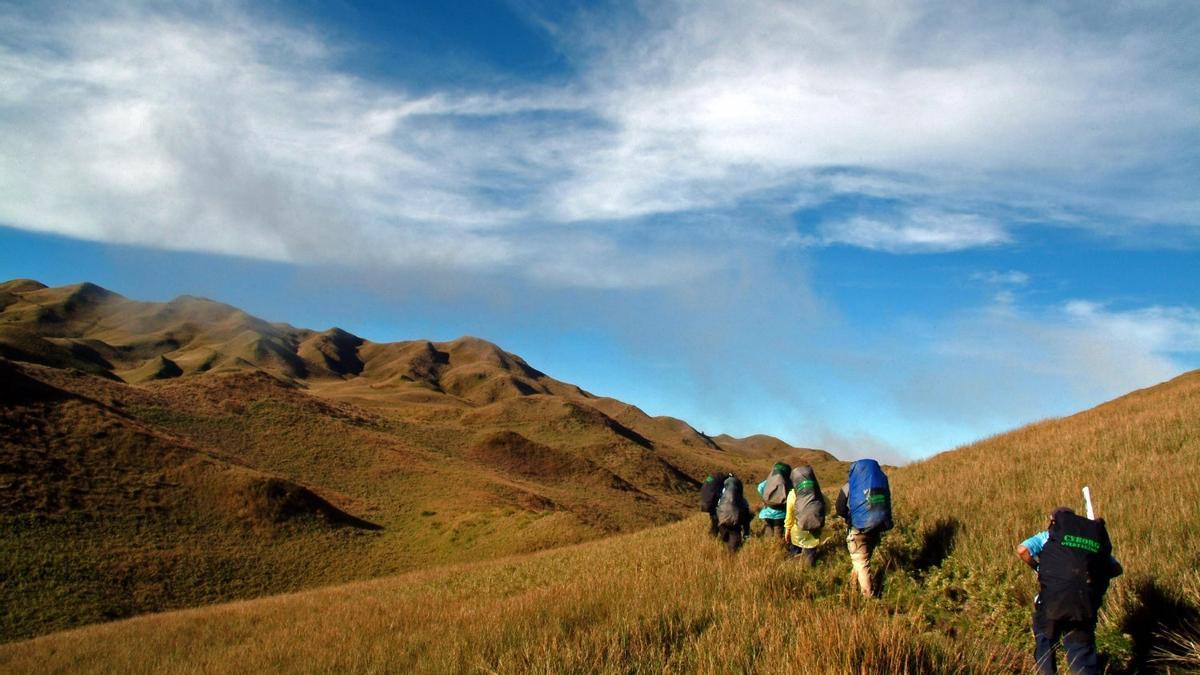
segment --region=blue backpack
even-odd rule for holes
[[[847,502],[852,527],[865,533],[886,531],[892,529],[891,494],[887,477],[874,459],[863,459],[852,464],[849,474]]]

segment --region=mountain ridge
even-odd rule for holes
[[[0,544],[17,554],[0,562],[0,577],[37,580],[0,590],[0,632],[10,639],[115,617],[256,596],[556,547],[673,522],[695,510],[694,493],[706,474],[727,471],[758,481],[776,460],[812,463],[820,472],[843,471],[845,464],[825,452],[793,447],[776,439],[769,461],[729,440],[724,447],[680,419],[650,416],[633,406],[555,379],[494,344],[470,335],[443,342],[420,340],[377,344],[338,328],[316,331],[261,320],[231,305],[185,296],[162,303],[139,303],[90,283],[52,288],[31,280],[13,280],[0,288],[0,459],[0,485],[15,486],[13,501],[0,501]],[[71,552],[60,551],[64,539],[77,543]]]

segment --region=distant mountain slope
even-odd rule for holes
[[[679,419],[647,416],[637,408],[555,380],[492,344],[469,336],[448,342],[372,343],[338,329],[316,332],[264,321],[227,305],[187,296],[165,303],[138,303],[88,283],[54,289],[26,279],[0,284],[0,442],[0,546],[14,554],[0,558],[0,577],[26,580],[0,589],[0,633],[10,639],[106,618],[363,578],[451,562],[478,560],[571,543],[674,521],[693,511],[696,487],[708,471],[736,471],[748,480],[765,475],[773,460],[812,461],[820,472],[844,472],[844,465],[825,453],[796,449],[776,440],[771,458],[720,446]]]
[[[258,371],[310,388],[314,393],[374,405],[418,403],[457,407],[485,405],[519,397],[541,394],[578,400],[649,439],[665,445],[726,452],[758,459],[800,451],[768,435],[739,440],[721,435],[720,442],[703,435],[682,420],[666,417],[652,418],[635,407],[609,398],[600,398],[552,378],[491,343],[470,336],[439,344],[422,340],[375,344],[337,328],[320,332],[264,321],[228,305],[186,295],[166,303],[136,302],[89,283],[51,289],[33,280],[19,279],[0,284],[0,357],[62,368],[72,368],[133,384],[211,372]],[[831,455],[812,455],[817,461],[833,459]]]

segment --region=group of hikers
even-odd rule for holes
[[[1104,520],[1092,518],[1090,500],[1087,518],[1076,514],[1072,509],[1062,506],[1051,511],[1048,527],[1017,546],[1017,555],[1038,574],[1039,592],[1034,601],[1033,630],[1035,641],[1035,660],[1040,673],[1055,673],[1058,643],[1063,642],[1071,672],[1086,674],[1102,672],[1094,632],[1099,610],[1110,581],[1124,572],[1114,556]],[[780,540],[789,556],[807,567],[815,565],[826,518],[827,504],[812,466],[793,467],[778,461],[756,488],[763,503],[756,516],[763,521],[762,537]],[[888,478],[876,460],[864,459],[853,462],[835,502],[835,511],[847,524],[846,544],[852,567],[852,581],[864,597],[874,597],[870,562],[883,534],[893,527],[891,493]],[[700,493],[700,509],[710,516],[710,533],[735,553],[751,535],[752,512],[740,478],[730,473],[714,473],[707,476]]]
[[[757,517],[764,522],[763,536],[782,540],[789,555],[807,566],[815,565],[826,517],[827,504],[813,468],[808,465],[794,467],[780,461],[774,465],[766,478],[756,486],[763,503]],[[870,561],[883,533],[892,528],[890,489],[886,475],[876,460],[864,459],[851,464],[847,481],[838,494],[834,511],[848,523],[847,543],[855,580],[861,593],[868,598],[873,595]],[[732,474],[709,474],[701,490],[700,508],[710,516],[710,534],[720,539],[731,552],[736,552],[751,535],[751,524],[754,518],[740,479]]]

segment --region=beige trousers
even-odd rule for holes
[[[851,527],[847,539],[847,547],[849,552],[853,570],[851,575],[853,580],[857,581],[861,592],[864,597],[871,597],[873,593],[870,566],[871,557],[880,540],[880,533],[863,533]]]

